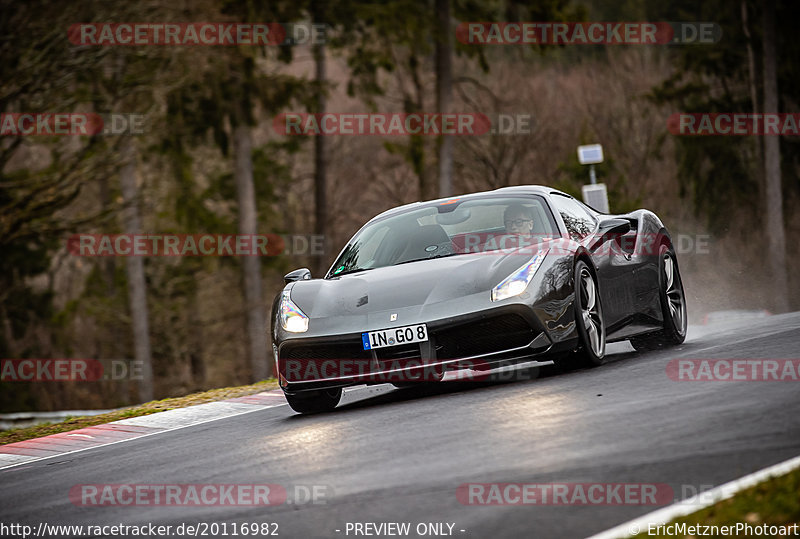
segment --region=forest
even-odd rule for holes
[[[405,203],[523,184],[546,184],[579,197],[590,172],[578,162],[577,145],[602,143],[606,160],[596,168],[597,180],[607,185],[611,212],[646,208],[658,213],[677,240],[691,324],[700,324],[710,311],[762,308],[774,314],[800,308],[800,211],[800,137],[795,134],[688,134],[674,127],[676,114],[800,114],[800,43],[793,37],[800,4],[790,0],[626,1],[534,0],[295,0],[104,1],[0,0],[0,114],[0,359],[79,358],[137,366],[115,379],[86,382],[25,382],[0,378],[0,411],[112,408],[212,388],[252,383],[272,377],[269,310],[287,272],[306,266],[320,278],[352,235],[373,215]],[[650,21],[665,32],[678,23],[709,24],[710,39],[661,39],[645,43],[559,42],[553,38],[503,44],[470,37],[468,23],[505,25],[526,22]],[[489,121],[474,134],[451,135],[408,128],[350,135],[344,125],[361,115],[407,117],[442,113]],[[83,248],[102,235],[135,243],[131,235],[153,238],[138,255],[105,256]],[[329,113],[339,121],[338,132],[297,127]],[[265,245],[236,245],[235,235],[267,238]],[[181,238],[174,252],[153,246],[166,236]]]

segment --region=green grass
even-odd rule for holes
[[[687,527],[695,524],[725,526],[734,526],[739,523],[748,524],[754,527],[764,524],[782,526],[800,523],[800,469],[796,469],[788,474],[772,478],[748,489],[742,491],[730,498],[686,516],[675,519],[670,523],[686,523]],[[653,533],[648,535],[645,530],[636,537],[695,537],[688,534],[689,529],[686,534],[670,535]],[[760,535],[747,535],[747,530],[739,530],[738,537],[775,537],[769,533]],[[701,537],[721,537],[724,535],[704,535]],[[796,536],[791,533],[786,537]],[[730,536],[736,536],[734,531]]]
[[[167,398],[117,410],[103,414],[91,416],[69,417],[59,423],[44,423],[33,426],[0,431],[0,445],[26,440],[111,422],[194,405],[245,396],[273,389],[278,387],[276,379],[270,379],[250,385],[215,389],[179,397]]]

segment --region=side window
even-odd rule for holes
[[[595,226],[595,218],[579,203],[573,199],[563,195],[552,193],[551,198],[555,207],[564,221],[570,236],[574,241],[580,241],[590,234],[593,230]]]

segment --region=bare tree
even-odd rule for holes
[[[755,55],[748,20],[748,4],[747,0],[741,0],[740,9],[742,21],[742,27],[745,38],[745,43],[747,52],[748,66],[748,85],[750,96],[752,111],[756,115],[759,109],[757,86],[758,78],[756,70]],[[763,201],[765,197],[764,177],[764,171],[763,166],[764,160],[762,148],[762,141],[760,137],[753,137],[753,148],[754,156],[752,160],[753,164],[753,173],[757,181],[759,189],[759,200]]]
[[[268,377],[270,369],[267,353],[266,340],[267,333],[264,313],[265,307],[263,300],[260,264],[260,258],[256,256],[242,256],[245,308],[251,370],[253,380],[262,380]],[[234,172],[239,211],[239,234],[257,234],[258,230],[252,158],[252,135],[250,126],[243,124],[234,127],[234,138],[233,142],[235,166]]]
[[[774,307],[779,312],[789,311],[788,296],[788,286],[781,178],[781,168],[780,139],[778,134],[765,136],[764,145],[764,166],[766,181],[766,233],[769,251],[767,258],[770,262],[774,286]],[[764,113],[777,113],[779,109],[776,64],[776,39],[775,6],[774,0],[763,0],[763,25],[764,91]]]
[[[138,384],[139,398],[142,403],[154,399],[152,363],[150,340],[146,282],[142,256],[128,256],[126,260],[127,284],[133,332],[135,360],[142,366],[142,378]],[[120,185],[125,207],[122,213],[123,226],[127,234],[138,234],[142,232],[138,203],[138,189],[136,179],[136,167],[137,153],[133,139],[129,136],[124,139],[122,144],[123,164],[120,174]]]
[[[315,136],[314,143],[314,181],[315,203],[315,234],[326,237],[327,221],[327,200],[326,193],[327,185],[326,136],[320,133]],[[315,65],[315,76],[317,85],[315,99],[315,113],[325,113],[326,103],[326,49],[323,41],[313,44],[313,54]],[[314,1],[311,7],[313,17],[316,22],[324,22],[324,2]],[[326,256],[318,256],[315,266],[316,273],[320,276],[325,272]],[[323,241],[323,251],[327,251],[326,246],[328,242]]]
[[[452,69],[453,35],[450,22],[450,0],[436,0],[435,7],[437,23],[436,54],[437,108],[437,112],[444,114],[450,112],[452,97]],[[453,149],[454,140],[452,135],[442,135],[440,139],[439,152],[439,197],[446,197],[452,195]]]

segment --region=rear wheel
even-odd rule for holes
[[[291,408],[298,413],[307,414],[320,413],[333,410],[338,404],[341,398],[342,392],[341,388],[312,391],[308,391],[295,394],[284,394]]]
[[[605,362],[606,334],[599,291],[595,276],[585,262],[579,260],[576,264],[575,271],[575,297],[574,306],[576,314],[576,326],[579,338],[580,348],[576,353],[575,362],[583,366],[592,367],[601,365]]]
[[[647,351],[680,344],[685,341],[687,326],[687,318],[685,296],[676,258],[674,252],[666,245],[661,245],[659,252],[659,294],[663,320],[663,329],[655,333],[630,339],[632,346],[638,351]]]

